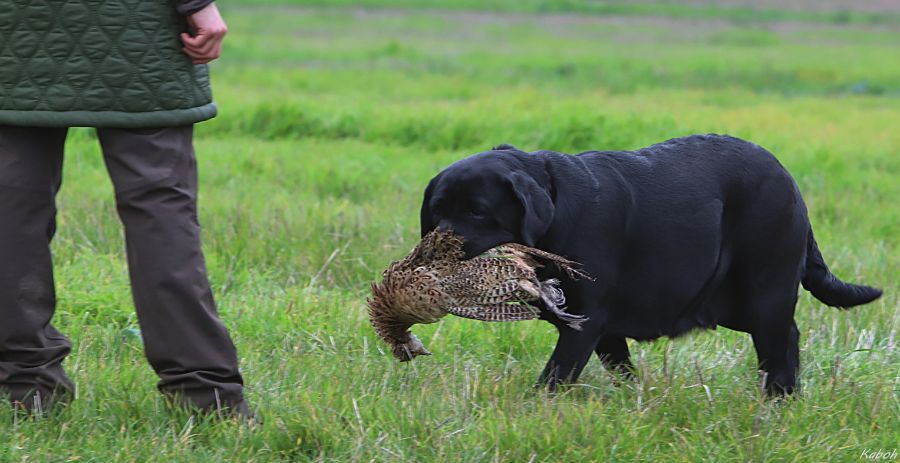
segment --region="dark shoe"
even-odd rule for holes
[[[241,401],[233,405],[221,408],[215,411],[216,414],[224,419],[234,420],[241,424],[251,428],[255,428],[262,425],[262,421],[255,411],[253,411],[245,400],[241,400]]]
[[[243,425],[254,428],[262,424],[262,421],[256,413],[252,410],[244,399],[240,398],[237,402],[229,403],[217,402],[204,407],[191,400],[186,399],[182,396],[177,394],[166,394],[167,403],[172,409],[181,411],[190,415],[194,414],[217,419],[228,420],[233,420]]]
[[[40,386],[25,387],[20,385],[10,387],[3,387],[2,390],[9,393],[9,402],[15,411],[27,414],[33,417],[38,417],[47,415],[54,409],[58,409],[66,405],[74,398],[74,394],[69,390],[65,388],[58,388],[54,390]]]

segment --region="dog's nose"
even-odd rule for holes
[[[441,231],[453,231],[453,228],[451,223],[447,220],[441,220],[438,224],[437,229]]]

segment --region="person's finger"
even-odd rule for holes
[[[200,52],[196,50],[188,48],[187,47],[183,48],[183,52],[191,58],[196,63],[200,62],[200,64],[208,62],[218,58],[221,53],[221,46],[217,46],[211,50],[204,52]]]
[[[185,54],[193,60],[207,59],[208,57],[207,55],[198,53],[189,49],[186,48],[182,50]]]
[[[199,45],[188,47],[193,49],[194,51],[202,54],[206,54],[210,53],[218,47],[221,43],[221,39],[217,39],[213,38]]]
[[[188,35],[187,38],[182,37],[186,45],[197,48],[211,47],[217,42],[221,42],[224,38],[225,34],[225,30],[217,31],[199,30],[194,37]]]
[[[195,47],[199,45],[203,39],[198,36],[192,36],[186,33],[182,33],[181,36],[182,42],[187,46],[191,47]]]
[[[197,32],[197,35],[192,37],[186,34],[182,34],[182,40],[186,46],[183,49],[184,53],[190,57],[194,63],[201,64],[217,59],[221,53],[221,48],[226,30],[222,29],[221,31],[213,31],[201,30]]]
[[[193,64],[205,64],[210,62],[214,59],[210,58],[204,57],[191,57],[191,60]]]
[[[196,35],[184,41],[187,46],[194,48],[200,48],[204,46],[210,42],[214,38],[210,35],[199,31]]]
[[[195,48],[186,46],[182,48],[182,51],[186,54],[192,57],[201,56],[202,54]]]
[[[209,54],[201,53],[188,49],[185,49],[184,52],[187,56],[193,59],[207,59],[211,56]]]
[[[202,42],[195,42],[187,46],[200,53],[212,53],[215,49],[220,48],[224,38],[224,33],[216,35],[211,33],[208,34],[204,33],[206,40]]]

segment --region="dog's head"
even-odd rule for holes
[[[532,155],[522,152],[509,145],[500,145],[493,150],[477,154],[459,161],[446,168],[431,180],[425,191],[421,212],[421,231],[423,236],[434,229],[452,230],[464,238],[465,259],[472,258],[500,244],[514,242],[533,247],[547,231],[553,219],[554,207],[547,185],[540,182],[535,167],[524,158]]]

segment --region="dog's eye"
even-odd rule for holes
[[[469,211],[468,213],[471,217],[476,218],[482,218],[485,216],[485,212],[483,209],[477,208]]]

